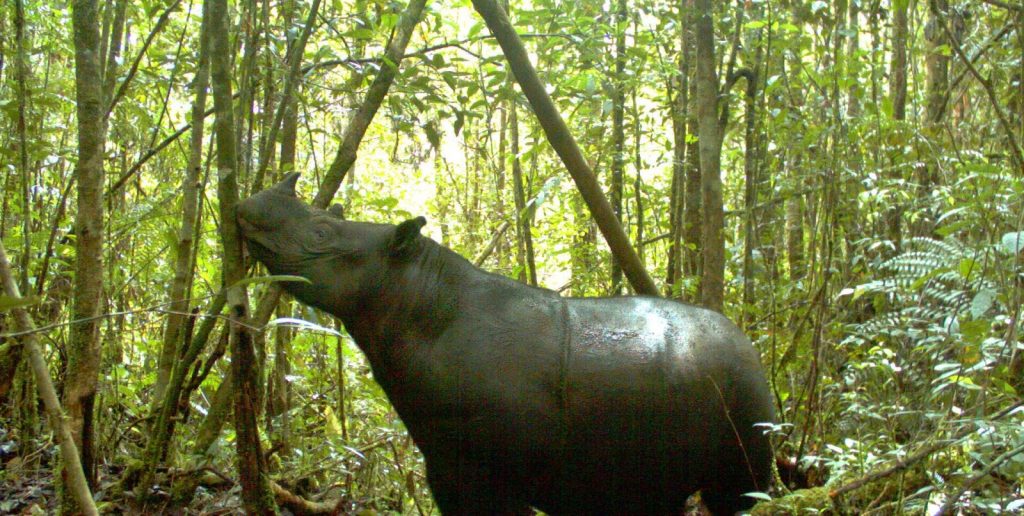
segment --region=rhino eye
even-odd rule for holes
[[[322,224],[314,227],[313,231],[316,241],[321,243],[326,241],[330,235],[329,228]]]

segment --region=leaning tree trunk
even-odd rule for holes
[[[215,127],[217,150],[218,194],[221,222],[221,237],[224,250],[223,265],[223,282],[228,291],[227,298],[233,378],[238,475],[245,511],[252,514],[264,514],[276,511],[272,493],[266,475],[266,464],[261,449],[257,419],[258,387],[255,372],[257,367],[252,335],[248,319],[248,302],[244,285],[238,285],[245,275],[241,241],[235,215],[238,198],[236,139],[231,100],[231,75],[226,0],[208,0],[206,8],[210,33],[211,79],[216,116]]]
[[[320,208],[326,208],[349,171],[356,160],[358,147],[360,143],[396,76],[407,46],[414,30],[422,15],[425,0],[411,0],[406,10],[399,21],[396,32],[386,50],[380,66],[380,71],[369,88],[363,102],[349,122],[334,160],[325,175],[318,192],[312,204]]]
[[[703,227],[703,271],[701,283],[701,305],[721,312],[724,302],[724,219],[722,185],[720,170],[721,139],[722,129],[719,124],[717,95],[719,91],[714,46],[713,3],[709,0],[697,0],[696,51],[697,112],[702,185]]]
[[[76,503],[76,512],[92,516],[99,514],[91,495],[87,481],[69,425],[60,404],[41,350],[38,343],[34,325],[26,310],[17,306],[13,312],[18,331],[25,333],[21,338],[39,390],[39,395],[42,400],[49,418],[51,428],[59,445],[66,476],[64,483],[66,491]],[[0,241],[0,275],[1,291],[8,297],[15,300],[21,299],[2,241]]]
[[[72,4],[75,53],[75,68],[78,156],[75,168],[77,183],[77,212],[74,229],[76,237],[76,257],[71,320],[78,321],[70,327],[67,355],[67,371],[63,395],[73,438],[81,456],[82,467],[90,486],[95,486],[95,467],[93,453],[93,406],[96,394],[101,353],[98,316],[100,312],[104,282],[103,241],[104,206],[103,201],[105,127],[102,82],[99,63],[100,47],[97,0],[77,0]],[[68,492],[62,490],[60,504],[64,513],[70,514],[83,510]],[[68,475],[62,466],[61,479]]]
[[[500,45],[521,88],[528,99],[550,143],[573,178],[594,219],[606,240],[613,255],[637,293],[654,296],[660,295],[656,286],[646,271],[618,221],[594,174],[532,66],[523,44],[504,11],[494,0],[474,0],[473,4]]]

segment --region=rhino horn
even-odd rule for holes
[[[301,174],[298,172],[294,172],[287,175],[283,180],[273,187],[281,192],[294,197],[297,196],[295,188],[298,180]]]

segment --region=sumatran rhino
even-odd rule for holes
[[[757,353],[740,329],[718,313],[668,300],[649,297],[569,298],[483,271],[450,250],[419,234],[425,221],[421,216],[395,225],[347,221],[301,202],[295,194],[296,173],[278,184],[240,203],[237,216],[250,252],[274,274],[299,275],[310,282],[286,282],[286,289],[301,301],[337,316],[368,359],[374,374],[424,456],[429,485],[439,508],[446,514],[529,513],[531,506],[548,513],[681,513],[688,496],[700,489],[704,503],[716,514],[734,513],[754,504],[744,493],[769,490],[772,456],[769,440],[755,424],[773,420],[773,407]]]

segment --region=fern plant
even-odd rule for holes
[[[862,471],[881,461],[887,463],[913,452],[919,443],[967,432],[967,437],[929,457],[918,471],[906,478],[909,496],[904,502],[904,510],[923,510],[926,505],[941,502],[947,482],[966,482],[994,456],[1020,445],[1024,438],[1019,413],[999,422],[985,417],[1019,397],[1006,373],[1012,347],[1005,336],[1008,323],[1014,325],[1011,289],[1014,282],[1000,276],[1019,274],[1018,266],[1006,266],[1010,247],[1004,244],[971,247],[952,237],[941,240],[919,237],[905,241],[903,252],[872,267],[873,279],[843,293],[851,295],[851,304],[869,314],[858,322],[849,324],[842,345],[848,361],[839,395],[846,410],[839,416],[839,429],[844,435],[843,446],[830,446],[826,464],[837,473]],[[983,484],[969,496],[974,506],[1005,510],[1010,500],[987,497]],[[1024,461],[1009,461],[998,471],[1006,478],[1022,478]]]

